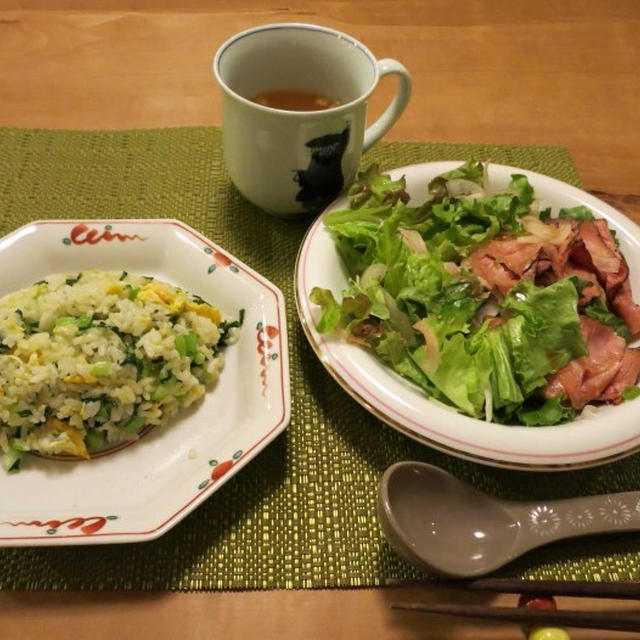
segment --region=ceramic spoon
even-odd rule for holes
[[[400,554],[422,570],[460,578],[476,577],[493,571],[532,549],[565,538],[601,533],[640,530],[640,491],[548,501],[520,502],[503,500],[478,491],[438,467],[418,462],[400,462],[389,467],[382,476],[378,498],[378,512],[385,535]]]

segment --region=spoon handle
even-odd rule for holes
[[[603,495],[589,496],[569,499],[532,502],[521,505],[517,513],[523,531],[528,531],[530,540],[536,540],[540,544],[568,537],[620,531],[631,531],[640,530],[640,490]]]

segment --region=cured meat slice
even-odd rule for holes
[[[488,288],[495,289],[504,296],[513,286],[527,277],[533,278],[535,274],[535,265],[541,245],[537,243],[521,243],[514,237],[495,238],[488,243],[480,246],[467,259],[466,264],[473,272]]]
[[[627,264],[617,247],[605,220],[600,219],[591,221],[582,221],[579,227],[579,237],[581,242],[576,245],[571,252],[571,258],[577,265],[597,274],[598,278],[608,295],[612,294],[628,277],[629,273]]]
[[[624,354],[621,364],[613,380],[598,398],[598,400],[619,404],[623,399],[621,395],[623,390],[628,387],[636,384],[640,375],[640,349],[627,349]]]
[[[612,297],[611,301],[611,305],[613,309],[624,321],[633,337],[637,337],[640,332],[640,306],[633,301],[630,282],[627,278]]]
[[[614,379],[621,366],[625,351],[625,341],[607,326],[591,318],[580,316],[581,332],[588,351],[587,355],[573,360],[549,378],[548,385],[545,391],[545,396],[549,398],[561,395],[566,395],[574,409],[581,410],[586,404],[599,397]]]

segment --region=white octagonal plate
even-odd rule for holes
[[[337,338],[319,334],[314,326],[321,312],[308,298],[314,286],[330,289],[338,297],[348,284],[347,271],[320,216],[309,229],[301,246],[296,263],[296,301],[300,318],[307,337],[323,364],[344,389],[374,415],[416,440],[450,454],[492,466],[543,471],[572,469],[603,464],[640,450],[639,400],[600,408],[598,414],[563,425],[546,427],[503,426],[465,416],[431,402],[421,390],[396,374],[366,350]],[[622,252],[629,264],[631,285],[636,300],[640,299],[640,228],[628,218],[604,202],[577,188],[539,173],[502,165],[489,165],[490,190],[497,191],[507,188],[511,174],[520,173],[527,176],[543,206],[557,208],[585,205],[598,217],[604,218],[616,232]],[[428,182],[433,178],[460,165],[463,161],[446,161],[406,166],[389,172],[394,180],[404,175],[412,204],[421,204],[426,199]],[[330,205],[329,209],[341,209],[349,206],[345,197]]]
[[[149,430],[139,441],[88,461],[68,461],[28,456],[19,474],[0,473],[0,546],[58,545],[131,542],[154,539],[166,532],[217,490],[285,429],[290,419],[290,399],[285,305],[281,291],[258,273],[191,228],[177,220],[104,220],[96,221],[38,221],[23,227],[0,240],[0,295],[23,288],[55,272],[78,272],[90,269],[125,270],[131,273],[153,276],[203,297],[232,319],[244,308],[244,321],[238,342],[225,348],[225,366],[219,381],[194,408],[178,414],[168,425]]]

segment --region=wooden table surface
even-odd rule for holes
[[[365,42],[378,57],[395,57],[406,65],[414,78],[414,92],[408,109],[385,139],[398,140],[562,145],[568,148],[587,189],[595,191],[640,223],[640,3],[635,0],[460,0],[349,0],[266,3],[261,0],[216,1],[144,0],[0,0],[0,126],[89,129],[117,129],[221,124],[221,101],[210,70],[212,54],[226,38],[243,29],[267,22],[294,21],[318,23],[343,30]],[[454,592],[405,586],[385,589],[228,593],[0,593],[1,638],[172,638],[207,639],[223,634],[227,640],[254,637],[279,640],[308,638],[431,639],[516,639],[524,637],[515,625],[449,620],[389,609],[389,601],[413,599],[515,604],[516,596],[461,596]],[[394,88],[392,79],[384,79],[371,101],[371,116],[380,114]],[[632,604],[559,599],[560,605],[592,609],[610,607],[631,608]],[[630,634],[571,630],[572,638],[625,638]]]

